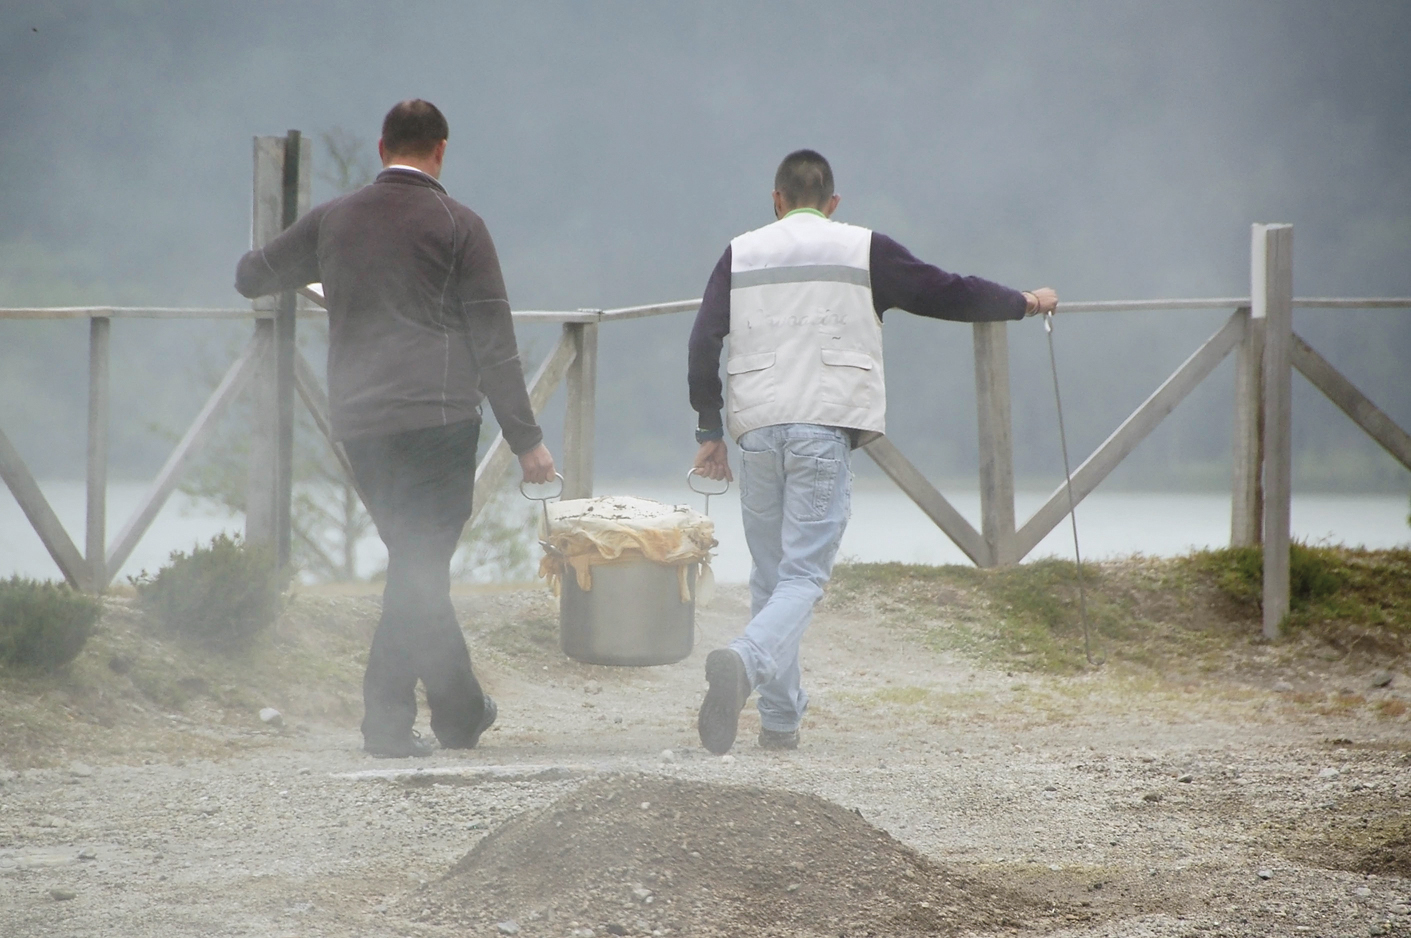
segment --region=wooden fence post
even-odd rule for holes
[[[109,580],[106,562],[106,501],[109,421],[110,330],[111,320],[107,317],[91,317],[90,322],[90,341],[87,464],[87,496],[85,557],[88,575],[87,589],[95,593],[103,593]]]
[[[253,366],[253,376],[249,387],[250,413],[250,426],[246,504],[245,539],[248,544],[274,545],[275,539],[275,402],[272,353],[274,333],[274,319],[261,317],[255,320],[254,339],[261,352]]]
[[[275,541],[275,428],[276,424],[273,369],[269,356],[262,353],[255,363],[250,389],[251,415],[245,537],[247,543],[273,545]],[[284,137],[254,137],[254,162],[251,248],[261,247],[278,235],[282,218],[282,193]],[[258,297],[251,302],[257,317],[255,324],[256,349],[273,349],[274,329],[274,305],[271,297]]]
[[[592,497],[593,489],[598,323],[565,323],[565,333],[573,338],[575,356],[566,376],[567,393],[563,461],[564,499]]]
[[[990,566],[1001,566],[1015,562],[1012,549],[1015,531],[1013,453],[1006,323],[1002,322],[973,323],[973,334],[979,444],[979,473],[983,537],[989,548]]]
[[[1263,412],[1262,373],[1265,320],[1262,309],[1257,317],[1248,306],[1237,310],[1244,324],[1240,342],[1235,351],[1234,418],[1234,435],[1232,461],[1232,506],[1230,543],[1232,547],[1255,546],[1262,542],[1262,494]]]
[[[246,542],[267,544],[286,556],[289,541],[287,492],[293,473],[280,471],[293,444],[281,450],[286,412],[292,441],[294,379],[293,374],[293,327],[294,293],[258,298],[251,303],[256,312],[255,334],[258,348],[274,350],[257,361],[251,388],[251,424],[245,534]],[[286,150],[289,139],[298,140],[297,132],[291,131],[289,137],[255,136],[251,246],[255,249],[269,242],[286,227]],[[297,145],[297,159],[290,168],[294,172],[295,212],[291,221],[308,208],[311,176],[312,148]],[[277,318],[284,324],[283,341],[278,340]],[[281,361],[286,365],[285,383],[280,383]]]
[[[297,292],[289,290],[279,294],[275,320],[275,391],[277,426],[275,472],[275,543],[278,562],[282,567],[290,562],[292,543],[292,508],[294,417],[296,388],[295,373]],[[304,152],[310,148],[301,145],[301,136],[299,130],[289,130],[286,136],[282,162],[281,197],[281,231],[293,225],[300,213],[301,167]]]
[[[1293,226],[1287,224],[1254,225],[1252,236],[1251,296],[1253,315],[1265,321],[1263,365],[1264,421],[1263,488],[1263,634],[1270,639],[1277,639],[1290,606],[1289,550],[1291,493],[1291,358],[1292,343],[1292,266]]]

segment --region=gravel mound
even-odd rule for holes
[[[1352,869],[1357,872],[1387,876],[1393,876],[1411,880],[1411,821],[1403,824],[1401,830],[1381,843],[1373,845],[1365,849]]]
[[[1016,925],[1031,910],[1028,899],[952,873],[865,821],[859,813],[812,795],[647,776],[621,775],[594,779],[541,811],[515,819],[477,844],[432,890],[432,919],[485,932],[530,936],[643,935],[895,936],[944,935]]]

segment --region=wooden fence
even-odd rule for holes
[[[324,435],[330,434],[327,396],[315,370],[294,346],[296,318],[322,315],[322,290],[316,285],[294,294],[256,300],[250,308],[195,309],[95,307],[0,309],[0,319],[88,319],[90,323],[86,538],[80,554],[13,445],[0,428],[0,473],[68,583],[97,593],[105,589],[132,552],[232,403],[247,391],[253,398],[246,538],[276,545],[282,558],[289,557],[294,401],[300,399]],[[1399,462],[1411,470],[1411,437],[1291,329],[1293,307],[1411,309],[1411,298],[1295,298],[1292,294],[1292,225],[1253,225],[1250,297],[1062,303],[1060,314],[1147,310],[1232,309],[1230,317],[1072,472],[1074,504],[1091,492],[1227,355],[1236,354],[1231,545],[1264,545],[1264,633],[1275,638],[1289,607],[1289,564],[1291,374],[1297,369]],[[105,531],[111,322],[126,318],[253,319],[253,334],[173,450],[140,505],[110,544]],[[980,464],[981,525],[977,531],[886,436],[864,447],[869,456],[975,564],[986,567],[1017,563],[1030,553],[1070,511],[1068,489],[1061,481],[1043,505],[1021,525],[1016,524],[1006,322],[973,325]],[[565,497],[587,497],[593,492],[598,332],[607,323],[698,310],[700,299],[606,310],[515,311],[516,323],[561,323],[562,335],[529,379],[530,400],[537,417],[561,383],[568,387],[562,459]],[[286,137],[256,137],[252,244],[264,244],[308,208],[308,156],[296,131]],[[514,464],[502,434],[489,445],[477,468],[472,525]],[[329,435],[330,444],[346,472],[347,457]]]

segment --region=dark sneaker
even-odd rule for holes
[[[484,705],[482,718],[470,744],[472,748],[476,745],[481,737],[495,722],[497,718],[498,710],[496,703],[490,695],[484,693]]]
[[[451,745],[444,745],[444,748],[453,749],[471,749],[476,747],[481,737],[496,721],[498,710],[496,704],[489,694],[483,694],[484,706],[481,720],[474,732],[463,742]]]
[[[739,716],[752,690],[742,658],[734,650],[726,648],[710,652],[706,659],[705,670],[709,688],[698,714],[698,731],[703,746],[712,753],[722,755],[730,750],[736,738]]]
[[[797,729],[789,731],[778,731],[762,728],[757,741],[761,748],[771,750],[797,750],[799,742],[799,733]]]
[[[423,739],[417,731],[413,730],[404,737],[395,741],[387,740],[366,740],[363,748],[365,752],[377,758],[429,757],[437,748],[433,742]]]

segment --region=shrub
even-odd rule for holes
[[[77,656],[92,633],[102,607],[96,599],[76,591],[64,584],[36,581],[15,576],[7,581],[0,581],[0,665],[54,671],[70,662]]]
[[[194,547],[190,553],[172,552],[169,563],[152,576],[144,572],[131,580],[144,607],[170,631],[217,646],[232,647],[244,644],[274,621],[281,609],[281,594],[290,581],[290,572],[279,567],[272,547],[245,545],[240,538],[221,534],[213,538],[208,547]]]
[[[1301,608],[1325,599],[1337,593],[1346,581],[1346,561],[1337,549],[1311,546],[1296,541],[1290,543],[1290,599],[1293,606]],[[1215,575],[1217,583],[1226,594],[1237,601],[1259,605],[1262,600],[1263,578],[1263,547],[1232,547],[1203,552],[1205,567]]]

